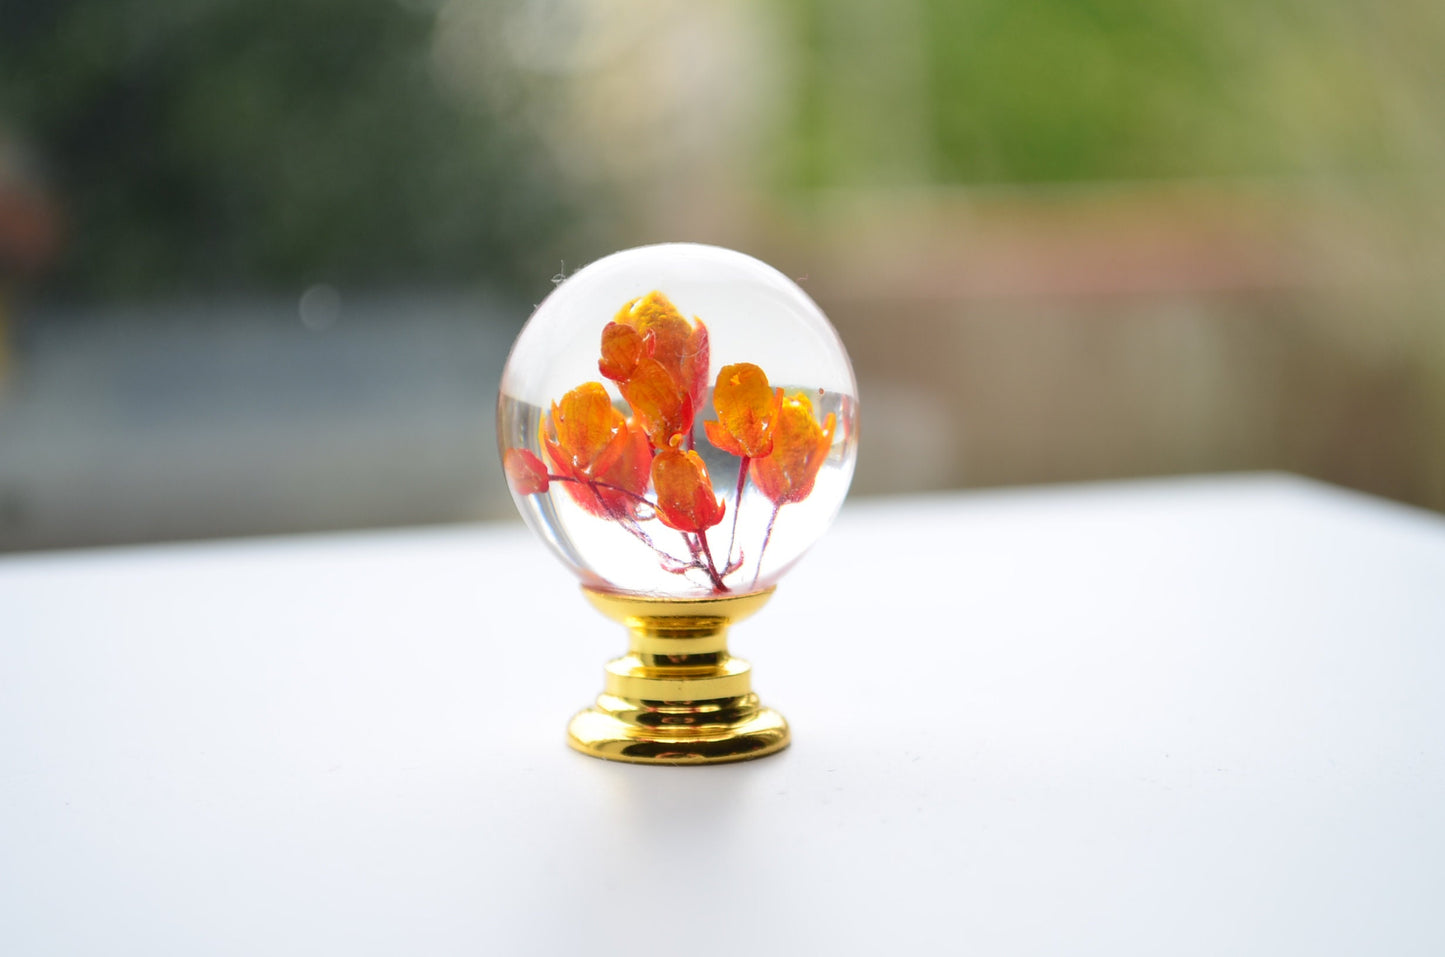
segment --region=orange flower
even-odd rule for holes
[[[752,363],[739,363],[723,367],[718,376],[713,394],[713,403],[719,420],[705,422],[704,427],[709,440],[719,449],[741,457],[758,458],[768,456],[773,450],[773,427],[782,399],[781,389],[774,394],[762,369]]]
[[[686,391],[695,409],[700,408],[706,391],[710,357],[708,330],[700,319],[686,320],[663,293],[654,291],[625,305],[614,318],[617,323],[632,326],[646,339],[652,339],[650,352],[674,377],[680,387]]]
[[[706,390],[710,356],[708,331],[701,320],[686,320],[662,293],[654,291],[625,305],[603,331],[599,372],[618,383],[623,395],[658,449],[669,447],[672,436],[691,431],[693,414],[699,408]]]
[[[657,358],[646,357],[637,362],[630,376],[619,384],[619,389],[654,446],[660,449],[668,447],[673,437],[691,432],[694,408],[690,395],[679,389],[675,379]]]
[[[549,485],[548,471],[544,463],[534,454],[527,450],[519,448],[510,448],[504,454],[504,470],[514,490],[519,494],[524,496],[548,491]]]
[[[799,392],[781,400],[777,421],[773,429],[773,449],[769,456],[752,460],[749,474],[760,491],[777,506],[803,501],[811,492],[817,476],[831,448],[837,417],[831,412],[821,428],[815,419],[811,403],[804,393]]]
[[[658,453],[652,460],[651,475],[657,498],[656,514],[665,525],[682,532],[700,533],[722,521],[726,508],[725,504],[714,496],[709,475],[701,456],[695,451],[682,451],[676,442]]]
[[[541,426],[541,440],[548,456],[560,474],[570,480],[565,483],[566,490],[576,502],[590,512],[601,517],[633,516],[647,485],[652,451],[645,432],[631,424],[613,405],[604,387],[598,382],[589,382],[568,392],[559,403],[554,402],[550,414]]]
[[[610,321],[603,329],[601,348],[602,357],[599,361],[599,371],[607,378],[621,382],[631,377],[639,361],[647,355],[647,343],[642,335],[632,326]]]
[[[639,506],[648,507],[643,497],[647,488],[653,449],[645,433],[629,421],[627,427],[627,439],[619,456],[597,476],[598,481],[614,488],[598,488],[596,492],[609,517],[620,514],[636,517]]]
[[[600,383],[588,382],[566,393],[560,402],[553,402],[542,440],[557,467],[585,475],[606,467],[620,452],[619,440],[625,435],[625,419],[614,407],[605,389]]]

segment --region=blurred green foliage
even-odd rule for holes
[[[571,205],[522,125],[452,101],[433,79],[428,58],[434,12],[387,0],[16,0],[0,6],[0,135],[9,127],[36,159],[64,211],[67,249],[47,288],[64,298],[152,296],[217,289],[293,287],[313,281],[387,283],[484,280],[506,289],[522,267],[532,277],[542,267],[528,259],[568,222]]]
[[[962,179],[1075,180],[1085,178],[1131,179],[1188,176],[1251,176],[1299,173],[1307,166],[1372,167],[1381,162],[1377,112],[1369,108],[1369,74],[1346,39],[1332,28],[1322,2],[1309,14],[1286,3],[1201,3],[1190,0],[1017,0],[974,4],[933,3],[931,12],[932,86],[943,94],[933,100],[942,175]]]
[[[1196,177],[1288,177],[1319,174],[1371,174],[1399,166],[1403,141],[1416,137],[1429,109],[1440,105],[1441,59],[1429,39],[1441,40],[1444,5],[1411,0],[1383,9],[1353,0],[1265,0],[1221,3],[1192,0],[913,0],[878,11],[851,0],[795,0],[792,8],[806,51],[800,61],[799,144],[793,149],[790,179],[810,187],[845,187],[867,182],[1054,183]],[[911,151],[911,161],[899,162],[898,151]]]
[[[70,297],[149,296],[216,289],[293,287],[308,282],[399,284],[480,280],[515,290],[577,257],[586,225],[608,222],[606,184],[589,179],[589,196],[559,171],[528,110],[549,96],[567,100],[564,82],[525,62],[508,82],[538,82],[538,97],[461,99],[438,80],[433,48],[438,3],[425,0],[0,0],[0,141],[8,129],[36,155],[66,214],[68,243],[49,288]],[[892,186],[1059,183],[1191,178],[1366,177],[1412,166],[1418,183],[1438,180],[1445,4],[1407,0],[1383,9],[1360,0],[899,0],[794,0],[769,10],[784,16],[788,81],[774,92],[789,119],[768,148],[774,201],[822,189]],[[496,36],[537,11],[526,0],[496,0],[481,19]],[[556,22],[569,22],[579,3],[540,3]],[[497,45],[464,51],[486,73]],[[587,149],[573,145],[572,167],[588,162]],[[595,0],[592,17],[608,16],[605,0]]]

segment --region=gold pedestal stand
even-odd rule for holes
[[[786,721],[778,712],[762,707],[751,688],[749,663],[727,655],[726,638],[728,625],[754,614],[771,596],[773,589],[736,596],[690,600],[637,598],[583,587],[584,594],[598,610],[629,628],[629,654],[607,663],[605,687],[595,706],[576,715],[569,724],[569,745],[583,753],[610,760],[654,764],[710,764],[750,759],[778,752],[791,741]]]

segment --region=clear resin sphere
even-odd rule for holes
[[[753,257],[708,245],[665,244],[622,251],[589,265],[564,281],[536,310],[513,346],[500,384],[498,437],[510,489],[525,520],[589,587],[648,597],[693,598],[743,594],[770,587],[819,538],[839,509],[853,473],[857,441],[857,389],[846,351],[823,313],[793,281]]]

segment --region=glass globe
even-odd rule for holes
[[[522,516],[589,588],[663,600],[714,598],[762,591],[775,583],[825,531],[844,499],[856,462],[858,393],[847,354],[827,318],[795,282],[755,258],[715,246],[664,244],[623,251],[599,260],[566,279],[536,310],[514,344],[500,383],[498,437],[509,485]]]

